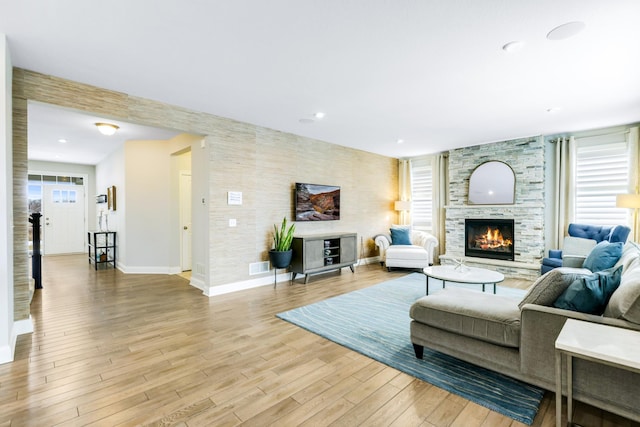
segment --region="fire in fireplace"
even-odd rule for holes
[[[505,260],[514,260],[514,219],[465,219],[465,256],[487,258]]]

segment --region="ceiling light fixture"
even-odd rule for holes
[[[59,143],[63,143],[63,144],[68,142],[66,139],[62,138],[58,140]]]
[[[586,24],[581,21],[573,21],[561,25],[554,28],[547,34],[546,39],[555,41],[564,40],[570,38],[576,35],[582,31],[586,28]]]
[[[317,119],[323,119],[325,117],[325,113],[323,112],[318,112],[314,114],[314,117]]]
[[[119,128],[119,126],[113,124],[100,122],[98,122],[94,125],[98,128],[99,132],[105,135],[109,136],[115,134],[116,132]]]
[[[399,139],[395,142],[398,144],[403,144],[404,142],[404,140],[403,139]]]
[[[524,42],[520,41],[512,41],[502,46],[503,51],[507,52],[508,53],[512,53],[516,52],[520,50],[524,47]]]

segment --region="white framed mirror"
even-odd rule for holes
[[[501,161],[488,161],[476,167],[472,173],[469,180],[469,185],[468,204],[475,204],[490,205],[501,204],[514,204],[515,200],[515,175],[511,167],[507,164]]]

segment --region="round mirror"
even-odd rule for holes
[[[468,202],[470,204],[482,204],[486,205],[501,204],[514,204],[515,194],[515,175],[510,166],[503,162],[499,161],[489,161],[477,166],[470,176]]]

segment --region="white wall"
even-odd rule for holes
[[[124,147],[121,147],[105,159],[99,164],[95,168],[96,183],[95,188],[97,194],[107,194],[107,188],[111,186],[116,186],[116,211],[112,212],[108,212],[105,203],[97,206],[96,218],[99,213],[99,210],[103,210],[105,214],[108,214],[108,220],[109,230],[117,232],[116,244],[117,246],[117,260],[118,266],[126,257],[126,236],[122,231],[126,225],[124,215],[120,214],[126,209],[126,203],[125,199],[126,191]]]
[[[0,225],[2,230],[0,234],[0,363],[5,363],[13,360],[15,346],[13,290],[13,240],[12,199],[13,195],[12,184],[13,169],[12,162],[12,66],[5,34],[0,34],[0,96],[4,100],[0,104],[0,162]]]
[[[181,157],[180,153],[190,152],[192,144],[198,145],[201,137],[189,135],[181,135],[168,141],[134,140],[125,142],[123,149],[106,159],[96,166],[96,189],[98,193],[106,192],[107,187],[116,185],[117,205],[116,211],[109,212],[109,229],[117,232],[118,267],[125,273],[143,273],[174,274],[180,271],[178,186],[179,170],[183,168],[190,168],[190,162]]]

